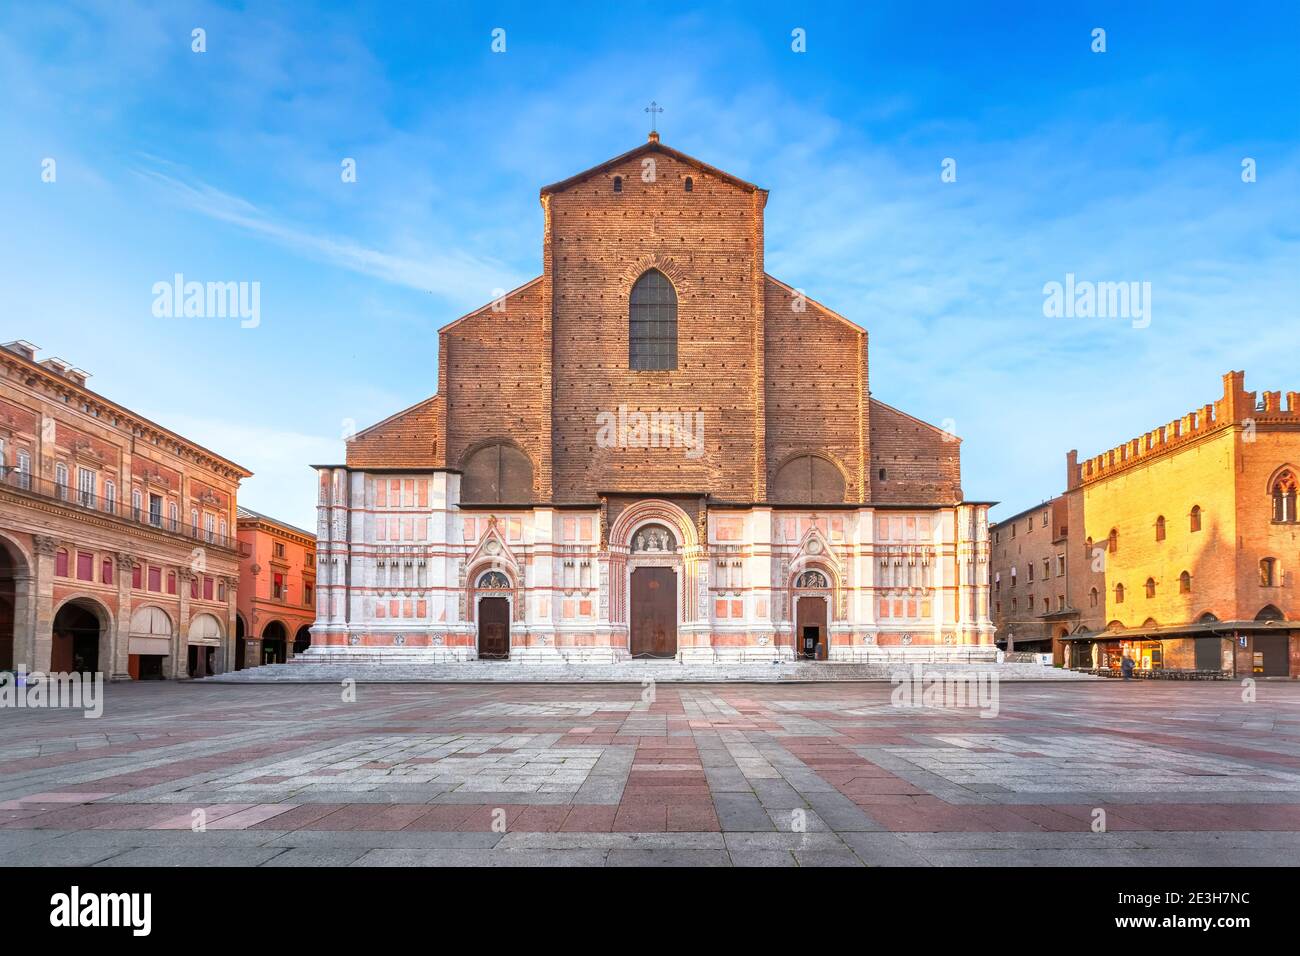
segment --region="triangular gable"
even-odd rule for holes
[[[644,155],[655,153],[670,157],[749,192],[760,192],[766,194],[766,190],[663,144],[656,137],[636,148],[568,178],[542,188],[541,195],[565,191],[581,182],[617,166]]]

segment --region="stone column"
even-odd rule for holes
[[[188,678],[188,634],[191,612],[190,604],[192,583],[199,577],[193,570],[186,568],[179,571],[180,589],[180,612],[176,635],[173,644],[172,677],[177,678]]]
[[[34,596],[34,624],[30,647],[30,659],[26,663],[32,671],[47,672],[51,666],[54,616],[53,605],[53,596],[55,553],[57,549],[57,539],[43,535],[34,535],[36,558]]]
[[[221,659],[217,663],[217,672],[221,673],[234,670],[236,659],[237,601],[238,577],[225,577],[227,601],[227,618]]]
[[[114,557],[114,572],[118,595],[118,613],[113,644],[112,661],[109,680],[125,680],[130,678],[129,669],[129,636],[132,611],[132,599],[131,576],[135,560],[133,556],[124,552],[118,552]]]

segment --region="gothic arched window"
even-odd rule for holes
[[[1166,537],[1166,522],[1164,516],[1162,515],[1157,518],[1155,526],[1155,541],[1164,541]]]
[[[1297,482],[1295,476],[1288,470],[1282,472],[1275,481],[1272,488],[1273,521],[1293,523],[1297,521],[1296,509],[1297,505]]]
[[[1189,572],[1185,570],[1180,575],[1180,593],[1186,594],[1191,592],[1191,576]]]
[[[635,370],[671,370],[677,368],[677,295],[671,283],[665,275],[656,269],[650,269],[639,278],[632,288],[630,296],[629,339],[629,366]]]
[[[1197,532],[1201,530],[1201,522],[1202,512],[1199,505],[1193,506],[1189,515],[1189,523],[1190,531]]]

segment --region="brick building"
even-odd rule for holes
[[[237,488],[249,471],[87,389],[87,374],[53,357],[38,362],[35,346],[19,341],[0,347],[0,670],[24,666],[30,671],[98,671],[115,678],[168,678],[219,672],[228,667],[234,634],[238,555],[234,533]]]
[[[1067,455],[1067,490],[1062,496],[991,527],[994,613],[1000,639],[1008,632],[1032,634],[1036,647],[1049,636],[1058,662],[1081,668],[1116,668],[1125,653],[1146,670],[1218,672],[1238,676],[1300,676],[1300,609],[1296,574],[1300,566],[1300,526],[1297,522],[1296,493],[1300,470],[1300,393],[1246,392],[1243,372],[1224,374],[1221,399],[1083,462],[1074,450]],[[1054,573],[1048,595],[1041,574],[1045,559]],[[1033,589],[1035,613],[1026,620],[1024,596]],[[1061,575],[1065,581],[1065,607],[1058,608]],[[1035,582],[1026,579],[1027,563],[1035,565]]]
[[[285,661],[310,646],[310,627],[315,619],[315,538],[311,533],[241,506],[238,510],[237,535],[242,546],[240,563],[236,626],[235,669]]]
[[[440,329],[436,394],[349,440],[345,465],[320,465],[317,613],[311,655],[612,661],[647,655],[709,661],[817,655],[856,661],[882,652],[940,657],[981,645],[990,652],[987,504],[963,500],[957,439],[870,396],[866,331],[763,271],[766,191],[663,145],[653,132],[647,144],[543,190],[542,275]]]
[[[1069,584],[1075,565],[1069,553],[1068,498],[1062,495],[1025,510],[990,526],[990,570],[992,610],[996,643],[1007,650],[1049,652],[1061,628],[1078,619]]]
[[[1097,569],[1088,593],[1080,595],[1081,619],[1067,639],[1073,664],[1090,664],[1095,643],[1100,666],[1113,665],[1125,650],[1143,666],[1177,670],[1220,670],[1240,676],[1300,676],[1300,602],[1295,575],[1300,564],[1300,528],[1296,515],[1296,491],[1300,470],[1300,393],[1265,392],[1260,396],[1244,390],[1244,372],[1231,372],[1223,376],[1223,397],[1166,425],[1080,463],[1074,451],[1068,455],[1069,495],[1078,500],[1083,541],[1075,546]]]

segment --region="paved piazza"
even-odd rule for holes
[[[1300,683],[1260,682],[1254,703],[1243,703],[1236,682],[1003,683],[995,719],[971,710],[895,709],[888,683],[659,685],[652,702],[634,685],[360,685],[351,704],[334,685],[213,685],[161,683],[110,685],[100,720],[69,711],[0,710],[0,865],[1014,865],[1256,865],[1300,862]],[[1106,832],[1092,832],[1096,809],[1105,811]]]

